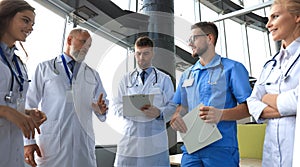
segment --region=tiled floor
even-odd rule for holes
[[[240,160],[240,167],[259,167],[263,166],[261,164],[261,160],[259,159],[252,159],[244,158]],[[180,162],[182,155],[183,154],[177,154],[175,155],[171,155],[170,157],[170,161],[172,166],[180,166]]]
[[[245,158],[241,159],[240,163],[240,167],[259,167],[263,166],[261,164],[261,160],[259,159],[248,159]]]

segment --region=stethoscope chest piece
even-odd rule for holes
[[[60,73],[57,69],[54,69],[53,72],[57,75],[61,74]]]
[[[12,97],[13,93],[11,90],[8,95],[7,93],[4,98],[5,101],[9,103],[13,103],[13,98]]]

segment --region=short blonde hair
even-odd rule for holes
[[[69,34],[69,35],[74,36],[75,34],[75,36],[81,33],[85,33],[89,34],[90,37],[90,35],[89,31],[86,30],[81,28],[74,28],[76,29],[72,29]]]

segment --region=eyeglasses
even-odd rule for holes
[[[77,40],[83,45],[87,42],[87,40],[81,39],[77,38],[79,37],[73,36],[72,37]]]
[[[203,36],[207,36],[210,34],[199,34],[197,35],[192,35],[187,41],[187,43],[194,43],[197,37]]]

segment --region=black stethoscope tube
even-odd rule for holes
[[[126,87],[128,88],[132,88],[136,82],[138,78],[139,74],[138,70],[136,68],[130,75],[130,79],[131,85],[129,86]],[[157,84],[158,80],[157,72],[155,68],[151,68],[154,70],[155,76],[155,83],[154,81],[153,85]],[[132,77],[131,77],[134,73],[138,73],[137,74],[133,83],[132,82]]]
[[[12,68],[10,64],[5,56],[1,47],[0,48],[0,54],[2,58],[5,62],[9,68],[11,73],[11,82],[9,92],[9,94],[5,95],[5,97],[4,98],[6,102],[8,102],[12,103],[12,96],[14,81],[15,76],[20,87],[19,90],[21,93],[23,90],[23,84],[25,79],[24,79],[18,62],[17,57],[14,53],[13,58],[13,60],[15,63],[17,69],[18,75],[16,73]],[[30,82],[30,80],[27,81]],[[20,77],[20,81],[19,79]]]
[[[267,61],[264,65],[263,68],[265,69],[267,65],[268,64],[272,62],[273,60],[274,64],[273,62],[271,72],[276,65],[277,64],[277,60],[275,59],[279,53],[279,52],[275,54],[272,59]],[[299,58],[300,56],[300,54],[299,54],[292,64],[290,66],[284,75],[284,77],[288,77],[287,76],[289,72],[295,64]]]

